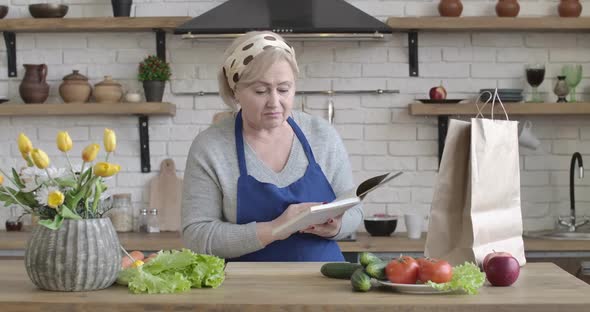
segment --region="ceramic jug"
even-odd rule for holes
[[[463,6],[460,0],[441,0],[438,7],[438,10],[441,16],[450,17],[457,17],[461,15],[463,8]]]
[[[580,0],[561,0],[559,5],[558,6],[558,10],[559,16],[564,17],[579,17],[582,11],[582,6],[579,1]]]
[[[502,17],[515,17],[519,14],[520,6],[517,0],[498,0],[498,2],[495,8],[496,10],[497,16]]]
[[[47,64],[23,64],[25,71],[24,77],[19,87],[19,94],[25,103],[43,103],[48,98],[49,90],[49,86],[46,82],[47,70]]]

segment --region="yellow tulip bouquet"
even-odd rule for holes
[[[81,155],[83,162],[78,172],[72,165],[68,153],[72,148],[73,144],[69,134],[65,131],[59,132],[56,139],[58,149],[65,154],[69,168],[56,168],[50,167],[50,160],[47,154],[42,150],[34,147],[29,138],[23,133],[19,134],[18,141],[18,149],[28,165],[19,171],[12,167],[10,176],[0,169],[0,200],[6,207],[17,205],[23,208],[26,214],[31,214],[40,218],[39,224],[52,229],[59,229],[64,219],[71,219],[75,220],[99,218],[106,212],[99,205],[103,193],[107,188],[104,179],[115,175],[121,170],[119,165],[108,162],[109,155],[116,149],[116,136],[114,131],[110,129],[105,129],[103,139],[104,147],[107,153],[104,161],[94,163],[100,149],[99,144],[90,144],[84,148]],[[13,185],[9,186],[7,182],[8,181]]]

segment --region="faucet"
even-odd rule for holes
[[[583,162],[581,154],[579,152],[575,152],[572,156],[571,160],[570,169],[570,217],[565,219],[559,218],[559,224],[568,227],[568,232],[575,232],[577,228],[582,226],[588,223],[589,221],[587,218],[579,222],[576,222],[575,202],[574,177],[574,172],[576,161],[577,161],[579,168],[579,177],[581,180],[584,176]]]

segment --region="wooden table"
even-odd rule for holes
[[[439,295],[412,295],[396,293],[388,289],[374,289],[367,293],[352,292],[349,281],[324,278],[319,272],[320,263],[231,263],[226,267],[226,281],[218,289],[194,289],[187,293],[170,295],[134,295],[129,293],[126,287],[116,285],[101,291],[74,293],[41,291],[28,280],[22,261],[8,260],[2,262],[0,268],[0,311],[145,311],[308,311],[389,311],[445,311],[449,312],[472,311],[484,312],[513,311],[523,312],[588,311],[590,307],[590,286],[568,274],[553,264],[545,263],[532,263],[523,267],[518,281],[510,287],[496,287],[484,286],[478,295],[443,294]]]
[[[372,237],[364,232],[358,232],[356,241],[342,241],[338,243],[343,252],[360,252],[364,251],[375,252],[424,252],[426,234],[423,232],[422,239],[416,240],[412,240],[407,238],[404,233],[396,233],[389,237]],[[119,233],[118,235],[122,245],[129,250],[149,250],[172,249],[179,249],[184,247],[180,234],[179,232],[148,233]],[[588,241],[560,240],[549,240],[528,238],[524,238],[525,250],[530,251],[590,251],[590,244]],[[24,250],[30,232],[0,232],[0,250]]]

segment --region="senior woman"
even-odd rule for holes
[[[230,261],[344,261],[343,256],[335,240],[345,237],[355,230],[362,219],[362,209],[359,205],[350,209],[343,215],[300,231],[277,237],[271,231],[303,210],[322,202],[330,202],[340,195],[350,192],[354,187],[348,155],[338,134],[326,121],[321,118],[292,110],[295,92],[295,80],[299,72],[294,49],[277,34],[270,32],[250,32],[236,39],[225,52],[223,65],[218,76],[221,97],[236,113],[230,118],[225,118],[198,134],[190,148],[185,172],[182,205],[183,237],[186,245],[196,252],[211,254],[226,258]]]

